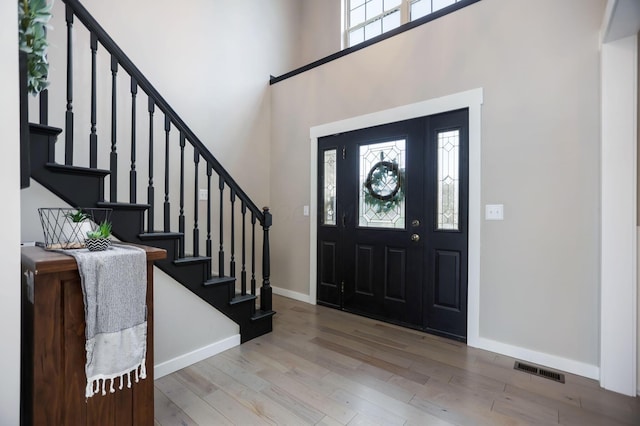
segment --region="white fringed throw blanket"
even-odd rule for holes
[[[131,387],[133,373],[135,381],[146,378],[146,369],[145,365],[147,333],[146,310],[146,290],[147,284],[145,251],[137,247],[122,245],[114,245],[105,251],[91,252],[86,249],[62,251],[76,258],[81,279],[85,307],[86,327],[86,363],[85,367],[87,379],[86,396],[88,398],[101,391],[102,395],[106,395],[106,389],[114,393],[114,381],[120,377],[118,389],[122,389],[126,378],[127,387]]]

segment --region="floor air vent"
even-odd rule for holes
[[[564,374],[559,373],[549,370],[543,368],[539,368],[519,361],[515,361],[514,369],[536,375],[561,383],[565,383],[565,379]]]

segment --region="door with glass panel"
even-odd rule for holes
[[[462,340],[466,339],[467,275],[467,230],[468,188],[467,109],[398,122],[321,138],[318,145],[318,265],[317,302],[321,304]]]

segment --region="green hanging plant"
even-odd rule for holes
[[[27,88],[29,93],[36,95],[46,88],[49,84],[48,77],[49,65],[47,59],[47,52],[48,44],[46,36],[46,31],[47,25],[51,17],[51,9],[53,3],[47,4],[47,0],[18,0],[19,42],[19,49],[27,54]]]

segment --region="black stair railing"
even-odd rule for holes
[[[128,201],[133,204],[137,203],[137,169],[138,131],[137,102],[140,89],[148,98],[149,136],[147,201],[148,203],[146,233],[155,233],[154,143],[154,117],[158,111],[164,115],[164,126],[165,138],[163,171],[164,175],[164,186],[162,232],[171,233],[170,176],[170,161],[171,131],[175,130],[179,135],[180,159],[178,233],[185,235],[186,228],[185,203],[185,148],[188,142],[192,147],[194,155],[194,178],[193,257],[199,256],[200,236],[198,209],[199,192],[198,185],[198,168],[201,160],[205,162],[207,183],[206,256],[211,258],[212,269],[209,273],[209,278],[213,275],[215,268],[212,233],[213,215],[211,204],[213,197],[211,178],[218,175],[219,201],[219,225],[217,266],[217,276],[236,277],[236,238],[241,239],[240,292],[243,296],[247,294],[247,271],[250,270],[249,290],[252,295],[256,296],[256,224],[261,225],[263,232],[262,263],[263,282],[260,291],[260,307],[263,312],[271,311],[269,232],[272,222],[272,217],[268,207],[258,208],[231,176],[142,73],[78,0],[61,0],[65,4],[66,42],[66,87],[64,164],[71,166],[74,162],[74,60],[73,49],[75,18],[84,25],[90,36],[89,44],[91,52],[89,154],[89,167],[98,168],[98,150],[99,130],[97,126],[98,76],[96,61],[99,47],[109,53],[111,84],[111,108],[109,148],[109,202],[118,202],[118,113],[117,82],[125,72],[130,79],[130,163],[128,168],[129,190]],[[41,124],[48,124],[50,93],[46,90],[39,95],[39,116]],[[178,249],[178,258],[186,258],[185,240],[181,237]],[[229,264],[225,264],[225,237],[229,238],[230,250]],[[236,215],[240,216],[240,237],[236,233]],[[225,205],[225,190],[229,193],[229,203]],[[250,237],[250,253],[247,257],[247,241]],[[240,202],[240,213],[236,212],[236,201]],[[251,230],[246,232],[247,222],[250,222]]]

